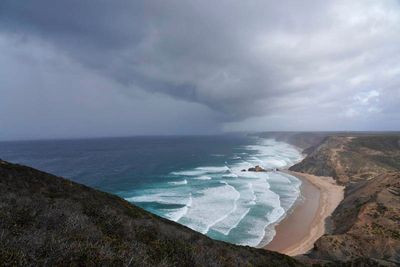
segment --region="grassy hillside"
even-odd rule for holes
[[[7,266],[123,266],[302,266],[299,262],[287,256],[259,249],[237,246],[213,240],[185,227],[153,215],[131,204],[116,196],[101,192],[31,168],[0,161],[0,266]]]

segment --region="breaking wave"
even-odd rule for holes
[[[268,227],[281,220],[300,195],[300,181],[293,176],[280,172],[255,172],[243,171],[258,164],[265,169],[281,168],[293,164],[302,157],[296,149],[285,143],[269,140],[258,139],[255,144],[235,148],[235,154],[231,155],[216,154],[210,155],[221,162],[213,166],[200,166],[193,168],[179,170],[169,173],[166,178],[168,182],[154,185],[149,189],[136,190],[127,200],[142,205],[149,205],[149,209],[162,216],[187,226],[210,237],[242,245],[259,246],[271,240],[275,232]]]

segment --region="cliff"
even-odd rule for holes
[[[313,250],[308,256],[315,259],[336,260],[350,260],[361,257],[376,259],[382,263],[393,265],[400,264],[400,135],[370,135],[334,135],[326,137],[321,143],[306,149],[308,155],[303,161],[291,167],[290,170],[324,176],[332,176],[338,183],[346,186],[345,197],[331,217],[332,227],[330,233],[323,236],[316,243]]]
[[[335,178],[339,184],[346,185],[367,180],[389,171],[400,171],[400,149],[399,136],[393,135],[381,136],[383,135],[363,136],[337,136],[333,135],[325,138],[319,145],[306,149],[307,157],[301,162],[291,167],[290,170],[304,172],[321,176],[331,176]]]
[[[0,266],[7,266],[173,266],[302,266],[299,262],[287,256],[265,250],[233,245],[213,240],[188,228],[153,215],[135,206],[116,196],[95,190],[79,184],[27,167],[0,161]]]

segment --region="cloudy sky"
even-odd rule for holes
[[[152,0],[118,1],[49,0],[27,1],[1,0],[0,5],[0,139],[21,139],[160,134],[210,134],[232,131],[279,130],[400,130],[400,0],[306,1],[173,1]]]

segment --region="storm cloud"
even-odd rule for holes
[[[0,2],[0,43],[2,50],[0,69],[4,80],[0,90],[11,107],[7,109],[3,97],[0,121],[9,131],[4,136],[12,135],[22,131],[23,119],[16,125],[10,123],[17,108],[24,109],[22,104],[10,105],[12,92],[21,87],[26,88],[21,97],[31,98],[35,87],[40,87],[48,108],[64,107],[48,120],[39,113],[35,115],[43,125],[53,128],[55,120],[68,120],[58,116],[81,111],[73,116],[78,135],[93,135],[93,129],[108,134],[163,133],[167,128],[177,128],[167,133],[193,132],[214,132],[228,130],[398,130],[400,119],[400,4],[396,1],[173,1],[5,1]],[[98,105],[94,98],[108,106],[107,112],[89,115],[87,105]],[[109,120],[120,120],[120,124],[114,125],[115,131],[104,131],[104,116]],[[86,116],[88,120],[99,122],[81,132]],[[144,120],[150,125],[141,125],[143,130],[127,125],[140,125]],[[29,75],[33,70],[43,78],[39,81],[35,75]],[[73,100],[79,92],[79,105]],[[48,106],[52,101],[59,101],[58,105]],[[38,102],[31,102],[31,108],[35,109]],[[10,79],[22,79],[19,85]],[[9,129],[18,126],[20,130]],[[38,64],[43,68],[37,71]]]

